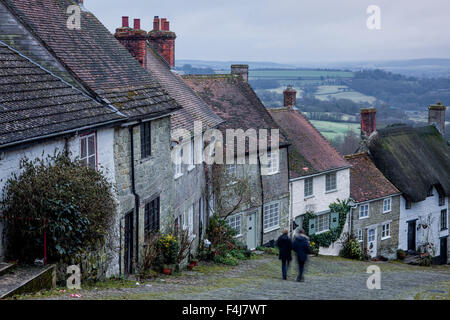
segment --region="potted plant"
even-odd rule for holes
[[[173,266],[176,262],[179,247],[178,238],[170,234],[166,234],[161,236],[158,241],[158,245],[161,253],[163,265],[163,273],[168,275],[172,273]]]
[[[398,249],[397,252],[397,259],[402,260],[404,260],[406,256],[406,252],[403,250],[402,249]]]
[[[198,260],[194,258],[195,259],[191,259],[190,264],[192,264],[194,267],[197,266],[198,262]]]
[[[187,266],[188,270],[192,271],[195,266],[194,264],[190,263],[188,263]]]

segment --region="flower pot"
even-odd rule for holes
[[[194,266],[194,267],[198,265],[196,264],[199,262],[195,261],[191,261],[191,263],[190,264]]]
[[[162,267],[162,270],[163,274],[167,275],[171,275],[172,271],[170,267],[166,265]]]
[[[192,264],[188,264],[187,266],[188,270],[192,271],[195,266]]]

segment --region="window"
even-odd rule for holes
[[[332,191],[337,189],[336,176],[336,172],[334,172],[332,173],[326,174],[326,191]]]
[[[384,239],[389,238],[390,236],[390,223],[387,223],[382,225],[382,231],[381,238]]]
[[[441,230],[446,230],[448,227],[448,220],[447,209],[443,209],[445,210],[441,210]]]
[[[405,209],[411,209],[411,201],[407,199],[405,199]]]
[[[195,167],[194,156],[195,152],[194,145],[194,139],[191,139],[190,148],[190,161],[189,165],[188,170],[189,171],[193,170]]]
[[[179,148],[177,155],[178,159],[176,159],[176,163],[174,165],[174,178],[176,179],[181,176],[183,175],[182,170],[182,163],[183,149],[180,144],[176,147]]]
[[[329,230],[329,213],[325,214],[319,215],[317,217],[317,224],[316,233],[318,233],[324,231]]]
[[[228,177],[234,179],[236,177],[237,173],[237,165],[235,164],[227,164],[226,167],[226,173]]]
[[[194,221],[194,207],[192,204],[188,209],[188,210],[184,212],[183,223],[183,230],[188,230],[188,234],[191,235],[193,234],[194,228],[193,219]]]
[[[304,196],[307,197],[312,196],[313,194],[313,178],[306,178],[304,181]]]
[[[445,196],[444,192],[440,191],[442,192],[439,192],[439,206],[441,206],[445,205]]]
[[[360,206],[359,215],[360,220],[361,218],[365,218],[369,216],[369,204],[363,204]]]
[[[375,240],[375,230],[377,229],[369,229],[368,232],[368,242],[376,241]]]
[[[388,199],[384,199],[383,204],[383,213],[386,213],[391,211],[391,198],[386,198]]]
[[[241,225],[242,215],[240,214],[236,214],[238,215],[231,216],[227,218],[227,222],[230,227],[234,229],[237,233],[237,235],[241,235]]]
[[[267,165],[266,174],[271,175],[269,174],[274,174],[278,173],[279,169],[279,161],[278,152],[267,152]]]
[[[428,197],[434,196],[433,195],[433,186],[432,186],[428,189],[427,196]]]
[[[147,237],[153,232],[158,232],[160,227],[160,201],[159,197],[148,203],[145,206],[144,224],[145,236]]]
[[[268,229],[275,229],[279,227],[280,209],[280,203],[278,202],[275,202],[264,205],[264,231],[268,231]]]
[[[97,158],[96,133],[86,135],[80,137],[80,159],[83,165],[87,167],[88,166],[95,168],[97,167]]]
[[[151,156],[151,123],[149,122],[145,122],[140,125],[140,129],[141,147],[141,159],[143,159]]]
[[[363,242],[363,231],[362,229],[358,229],[358,242]]]

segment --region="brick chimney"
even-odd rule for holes
[[[234,64],[236,65],[231,65],[231,74],[241,75],[245,82],[248,82],[248,71],[249,67],[248,65]]]
[[[134,27],[133,29],[129,27],[129,17],[125,16],[122,19],[122,27],[116,29],[115,37],[130,53],[134,57],[139,61],[144,68],[146,67],[146,58],[145,60],[146,52],[146,48],[147,32],[140,29],[140,19],[134,19]]]
[[[361,138],[368,137],[375,131],[376,131],[376,109],[374,108],[369,108],[365,109],[361,109],[360,111],[361,121]]]
[[[160,19],[158,16],[154,16],[153,30],[148,33],[148,39],[149,41],[160,56],[162,56],[171,67],[175,67],[175,44],[176,34],[170,30],[170,24],[165,17]]]
[[[446,135],[445,134],[445,115],[446,107],[444,106],[439,102],[435,105],[431,105],[429,106],[428,119],[428,124],[432,125],[433,124],[437,127],[442,136]]]
[[[284,97],[284,107],[291,110],[296,106],[296,97],[297,91],[290,86],[289,86],[283,91]]]

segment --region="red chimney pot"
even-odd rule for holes
[[[153,30],[158,31],[160,30],[160,20],[158,16],[155,16],[154,19],[153,26]]]
[[[140,24],[140,19],[134,19],[134,29],[138,30],[141,29]]]
[[[360,110],[361,122],[361,135],[363,135],[363,132],[368,138],[375,130],[376,132],[376,109],[374,108],[371,108],[367,109],[362,109]]]
[[[129,27],[129,17],[127,16],[123,16],[122,19],[122,27]]]

